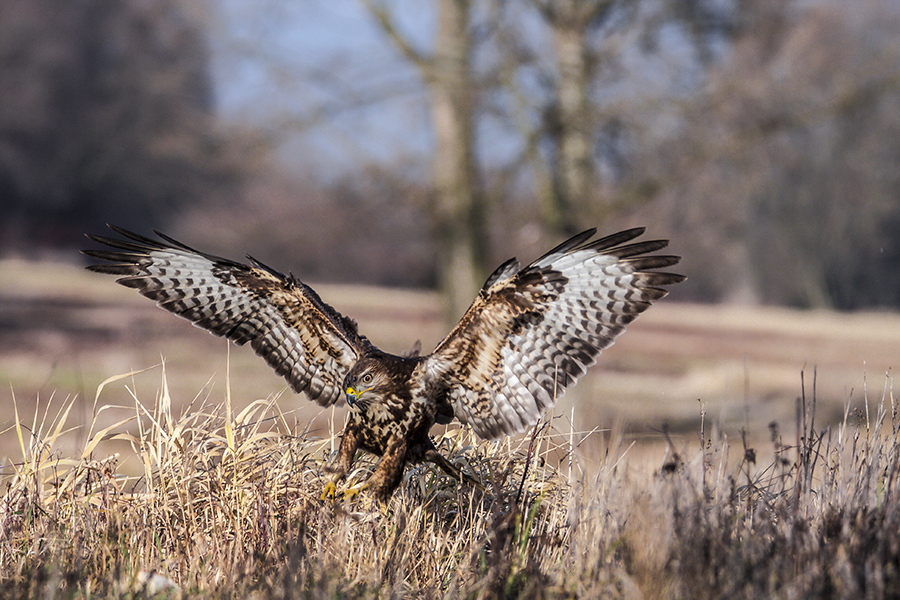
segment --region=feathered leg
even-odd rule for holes
[[[374,473],[364,482],[345,491],[343,495],[344,500],[351,500],[362,491],[368,489],[372,490],[380,500],[386,501],[400,483],[405,465],[408,441],[400,436],[390,441]]]
[[[343,433],[337,456],[334,463],[325,467],[326,472],[333,474],[333,478],[325,487],[321,499],[334,498],[336,494],[337,484],[344,479],[350,468],[356,452],[360,443],[360,431],[352,419],[350,419],[347,424]]]

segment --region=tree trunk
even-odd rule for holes
[[[548,226],[557,233],[574,234],[582,228],[577,215],[587,208],[592,199],[592,191],[596,181],[593,161],[591,104],[588,97],[591,69],[586,40],[589,29],[607,17],[618,0],[533,0],[552,32],[557,70],[556,97],[547,124],[554,147],[553,168],[553,193],[543,207],[543,216]]]
[[[478,191],[477,174],[474,156],[474,133],[472,120],[474,100],[470,76],[469,2],[465,0],[438,0],[439,15],[434,57],[426,78],[432,101],[432,115],[436,139],[434,178],[437,194],[436,209],[443,249],[443,266],[439,275],[441,288],[447,300],[447,310],[451,318],[458,318],[470,304],[478,290],[478,267],[482,259],[485,236],[483,201]]]
[[[590,139],[588,129],[588,113],[589,105],[587,97],[588,69],[584,38],[586,25],[576,14],[578,7],[569,7],[570,0],[558,4],[566,7],[553,30],[559,77],[557,96],[558,123],[556,189],[556,202],[550,223],[557,232],[569,235],[576,233],[580,228],[577,221],[577,211],[586,207],[589,201],[593,178]]]

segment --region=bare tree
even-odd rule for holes
[[[805,307],[852,308],[900,304],[900,243],[897,159],[900,154],[900,122],[897,117],[900,100],[900,55],[892,41],[900,31],[900,10],[875,2],[849,6],[835,1],[799,6],[793,3],[749,2],[730,59],[713,70],[704,93],[686,108],[683,126],[670,140],[643,153],[643,173],[629,184],[659,191],[647,210],[673,228],[692,233],[683,240],[693,273],[687,289],[700,298],[788,304]]]
[[[637,149],[659,135],[659,124],[677,112],[667,107],[681,102],[689,81],[701,81],[699,74],[710,59],[715,40],[731,27],[727,13],[719,14],[704,0],[685,2],[650,2],[614,0],[528,0],[524,2],[500,2],[497,43],[504,57],[497,69],[507,94],[514,98],[509,115],[522,142],[523,163],[530,172],[544,225],[558,235],[579,230],[584,220],[600,221],[643,199],[638,194],[629,199],[614,191],[619,178],[638,165],[631,159]],[[523,36],[523,31],[541,34]]]
[[[587,35],[604,13],[609,13],[619,0],[531,0],[551,30],[556,67],[555,98],[548,116],[555,148],[554,192],[545,205],[544,213],[547,224],[554,231],[573,235],[580,227],[576,214],[577,207],[583,207],[588,204],[595,180],[591,113],[593,108],[589,96],[589,87],[593,77]]]
[[[476,98],[471,73],[472,40],[470,30],[470,0],[437,0],[436,7],[438,17],[433,53],[427,54],[418,50],[402,35],[386,5],[372,0],[364,0],[365,5],[403,56],[417,68],[429,94],[435,137],[435,147],[433,176],[437,194],[436,205],[437,226],[444,251],[439,280],[448,305],[448,312],[453,318],[462,315],[477,291],[485,243],[485,213],[484,200],[479,188],[475,150],[474,115]]]

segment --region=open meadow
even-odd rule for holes
[[[154,306],[133,292],[73,265],[7,261],[0,263],[0,458],[0,595],[7,597],[166,597],[437,598],[879,598],[900,595],[900,439],[892,370],[900,360],[900,316],[888,313],[844,314],[779,309],[690,305],[663,300],[635,322],[534,433],[498,443],[482,443],[457,426],[435,431],[441,451],[486,484],[484,491],[459,484],[427,465],[409,468],[400,489],[384,507],[364,497],[348,505],[321,500],[323,465],[337,446],[344,409],[322,410],[290,391],[249,348],[235,348]],[[315,285],[323,299],[359,321],[361,331],[386,350],[401,352],[419,338],[427,351],[447,330],[438,296],[429,292]],[[358,460],[351,480],[362,479],[372,460]]]

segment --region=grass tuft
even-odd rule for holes
[[[383,508],[366,497],[347,505],[319,500],[327,479],[322,468],[338,444],[333,436],[321,440],[290,426],[275,397],[256,401],[234,415],[229,397],[219,406],[197,397],[183,414],[174,415],[164,374],[159,397],[146,405],[135,393],[127,418],[112,419],[107,413],[124,407],[99,406],[103,388],[125,385],[132,374],[107,380],[99,389],[83,449],[63,455],[61,437],[71,429],[73,399],[48,404],[25,421],[14,404],[16,425],[4,434],[17,436],[20,455],[3,462],[0,504],[0,595],[9,598],[184,598],[572,598],[879,598],[900,596],[900,424],[890,381],[877,401],[848,402],[842,423],[824,426],[815,422],[815,395],[802,390],[788,440],[777,423],[770,426],[768,447],[751,447],[745,434],[735,449],[724,435],[700,430],[700,445],[681,449],[671,439],[664,459],[651,470],[630,466],[620,435],[605,433],[609,453],[589,469],[575,450],[576,433],[555,434],[544,424],[519,442],[482,443],[465,430],[450,430],[435,440],[442,453],[487,484],[484,491],[461,485],[431,465],[410,466],[399,489]],[[109,441],[127,442],[140,464],[139,472],[123,473],[116,456],[94,458],[98,448]],[[348,479],[360,481],[374,469],[375,459],[361,454]]]

